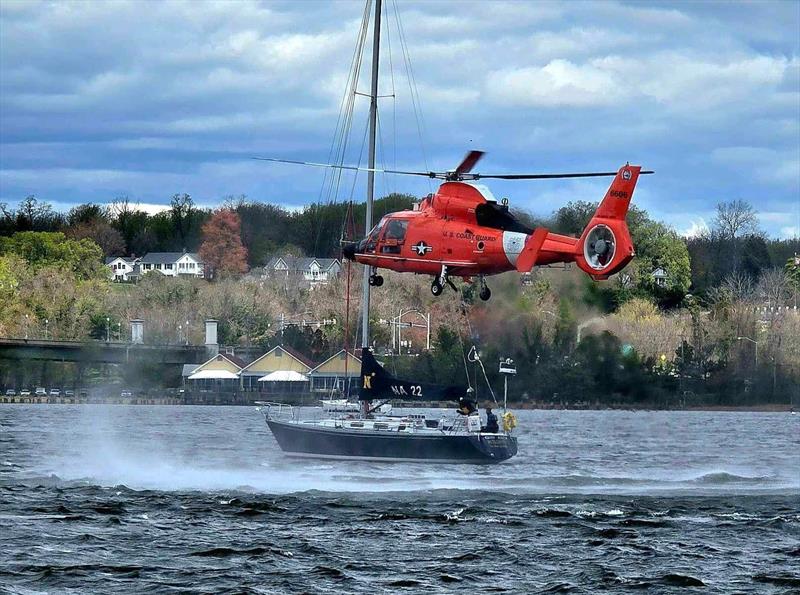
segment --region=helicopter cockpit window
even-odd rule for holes
[[[395,240],[399,242],[403,241],[405,237],[409,221],[400,219],[391,219],[387,225],[384,239],[389,240]]]
[[[401,250],[401,246],[405,238],[409,221],[401,219],[390,219],[387,224],[383,237],[383,241],[380,252],[390,254],[399,254]]]
[[[365,247],[365,252],[374,252],[377,242],[378,238],[386,220],[384,217],[378,223],[370,232],[367,237],[367,241]]]

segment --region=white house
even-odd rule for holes
[[[286,276],[300,276],[312,285],[323,284],[336,277],[341,270],[341,264],[339,260],[334,258],[298,257],[286,256],[273,257],[264,268],[264,276]]]
[[[143,274],[153,271],[158,271],[167,276],[174,276],[184,275],[196,277],[204,277],[204,268],[203,263],[196,253],[180,252],[150,252],[140,258],[138,263]]]
[[[109,267],[111,280],[116,281],[128,281],[135,280],[139,275],[138,259],[131,257],[109,257],[105,259],[105,264]]]
[[[196,253],[178,252],[167,253],[163,252],[151,252],[142,257],[116,257],[106,258],[105,263],[110,269],[110,278],[115,281],[136,281],[145,273],[157,271],[167,276],[176,276],[183,275],[195,277],[204,277],[204,265]]]

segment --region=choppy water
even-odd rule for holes
[[[520,412],[520,456],[493,467],[294,461],[282,456],[259,414],[247,407],[0,406],[0,588],[12,593],[65,592],[241,593],[338,592],[582,592],[642,590],[653,592],[800,592],[800,417],[787,414],[646,412]]]

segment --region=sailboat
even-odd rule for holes
[[[401,399],[408,401],[458,401],[460,408],[455,416],[430,419],[423,413],[411,413],[404,415],[381,415],[374,412],[376,405],[368,406],[366,413],[314,420],[301,420],[295,407],[279,404],[266,404],[261,408],[268,426],[282,450],[289,455],[299,457],[385,461],[453,463],[498,463],[517,455],[517,439],[504,427],[491,432],[484,429],[474,403],[467,396],[467,387],[424,384],[394,378],[377,362],[369,349],[363,347],[359,399],[362,404]]]
[[[364,265],[361,309],[362,317],[362,340],[359,394],[360,411],[356,414],[331,415],[317,419],[303,420],[299,409],[282,404],[264,403],[259,409],[282,451],[290,456],[335,459],[453,463],[497,463],[513,457],[517,452],[517,440],[512,434],[515,423],[513,417],[504,416],[502,427],[482,427],[480,416],[465,387],[424,384],[394,378],[375,359],[369,347],[370,266]],[[382,0],[374,0],[373,41],[369,125],[369,140],[366,218],[366,231],[372,228],[375,166],[379,55]],[[429,419],[422,413],[391,415],[381,413],[380,409],[393,399],[424,402],[441,401],[459,402],[458,413],[452,418]]]

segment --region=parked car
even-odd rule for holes
[[[5,391],[5,395],[8,396],[16,396],[17,393],[16,393],[15,389],[11,388],[13,389],[8,389]]]
[[[123,398],[129,398],[133,396],[131,391],[129,390],[123,390],[122,392],[121,390],[120,397]]]
[[[61,390],[57,388],[51,388],[49,392],[49,396],[56,397],[62,396],[61,395]]]
[[[68,389],[64,391],[64,396],[69,398],[73,398],[75,395],[74,391],[70,389]]]
[[[37,387],[35,390],[35,395],[38,396],[46,396],[47,392],[46,388],[42,387]]]
[[[28,389],[22,389],[20,392],[20,396],[29,396],[31,395],[31,391]]]

